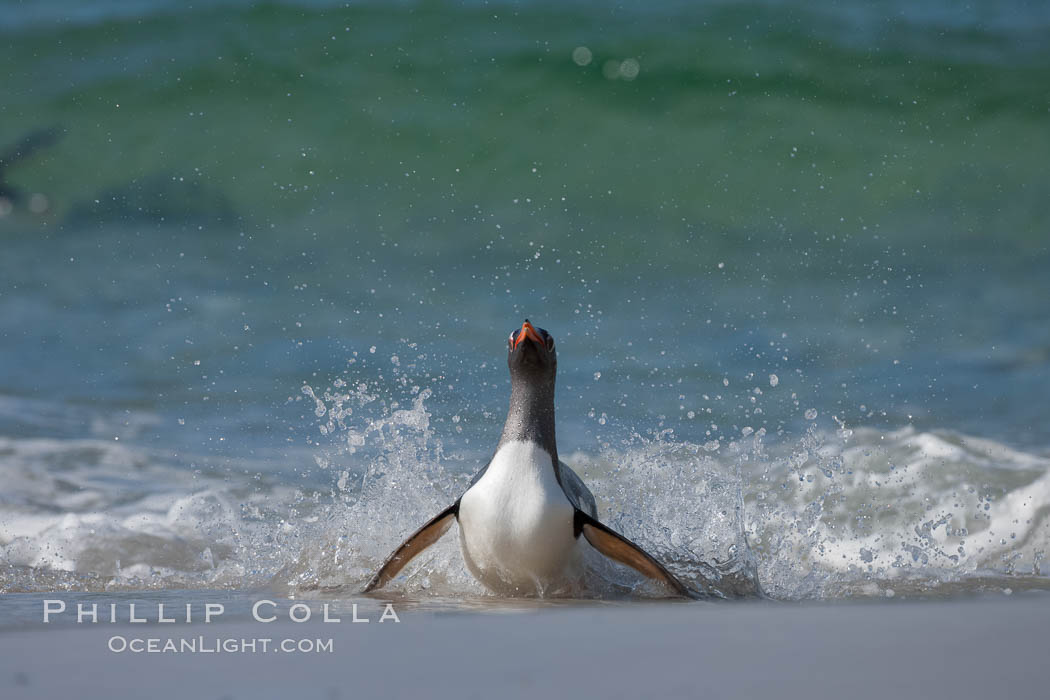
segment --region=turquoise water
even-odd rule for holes
[[[851,592],[915,566],[930,580],[974,574],[1036,573],[1049,539],[1044,489],[1050,454],[1050,191],[1045,170],[1050,157],[1050,12],[1040,3],[840,3],[819,11],[799,2],[665,4],[610,8],[601,3],[212,3],[0,3],[0,152],[7,152],[0,174],[0,466],[12,484],[0,498],[0,543],[14,588],[45,588],[66,573],[159,585],[235,585],[292,569],[289,581],[339,578],[304,542],[355,536],[365,513],[395,508],[382,543],[349,552],[352,583],[490,455],[505,411],[504,338],[526,315],[559,338],[559,444],[604,485],[610,520],[685,561],[735,558],[750,542],[759,574],[786,596],[824,595],[830,584],[811,565]],[[1000,508],[1004,531],[979,523],[989,542],[983,555],[962,542],[986,506]],[[738,495],[745,514],[720,531],[708,518],[724,492]],[[757,533],[786,523],[801,539],[774,545]],[[871,500],[871,482],[902,471],[897,491]],[[650,472],[658,492],[647,503],[627,486]],[[666,537],[643,523],[662,508],[675,525]],[[105,523],[112,537],[87,548],[82,534]],[[347,518],[342,536],[323,528],[321,515]],[[444,578],[466,586],[452,551]],[[826,562],[830,550],[842,553],[845,569]]]

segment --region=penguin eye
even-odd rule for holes
[[[513,347],[513,342],[517,332],[511,332],[508,339],[508,347]]]
[[[545,334],[545,341],[546,349],[549,351],[553,350],[554,346],[554,339],[550,334]]]

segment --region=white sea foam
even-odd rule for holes
[[[668,431],[562,456],[586,479],[597,497],[601,518],[644,546],[686,580],[715,594],[744,595],[760,591],[782,598],[888,595],[889,589],[926,591],[992,576],[1041,581],[1050,539],[1050,458],[948,431],[920,432],[908,427],[891,433],[864,428],[823,433],[814,426],[800,438],[770,441],[761,429],[713,450],[677,439]],[[6,483],[0,498],[0,563],[4,590],[99,589],[158,587],[246,587],[265,583],[303,593],[324,588],[355,591],[404,537],[460,495],[482,461],[447,455],[427,411],[428,391],[412,389],[409,401],[383,403],[365,386],[303,393],[316,402],[326,442],[311,455],[329,487],[309,489],[284,477],[251,479],[252,467],[188,469],[183,459],[126,444],[97,440],[0,439],[0,464]],[[464,568],[453,531],[409,568],[391,586],[412,595],[477,596],[485,593]],[[595,586],[604,592],[656,593],[636,576],[593,558]]]

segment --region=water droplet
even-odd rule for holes
[[[577,46],[572,53],[572,59],[578,66],[585,66],[590,64],[593,58],[593,54],[589,48],[585,46]]]
[[[620,74],[624,79],[629,81],[635,79],[638,75],[640,71],[640,63],[635,59],[629,58],[621,62],[619,69]]]

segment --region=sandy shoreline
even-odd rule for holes
[[[301,625],[282,619],[265,625],[241,615],[219,624],[25,624],[0,630],[0,696],[5,698],[118,697],[187,698],[363,698],[407,695],[433,697],[640,697],[820,697],[887,698],[1041,697],[1050,689],[1045,670],[1047,624],[1050,620],[1050,595],[1033,593],[997,599],[837,604],[733,603],[604,605],[478,612],[442,612],[410,607],[399,610],[400,623],[378,624],[376,601],[362,601],[361,615],[373,618],[371,624],[350,624],[349,603],[343,602],[340,624],[323,624],[318,616]],[[249,653],[115,653],[106,648],[112,639],[202,639],[208,649],[213,639],[331,640],[331,650],[289,653],[271,649]]]

